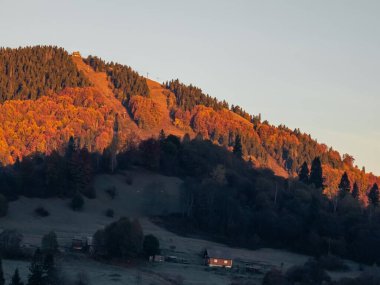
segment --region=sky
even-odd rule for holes
[[[210,95],[242,107],[252,114],[260,114],[273,125],[284,124],[292,129],[297,128],[342,153],[348,153],[354,156],[359,167],[365,166],[367,171],[380,175],[380,13],[380,1],[376,0],[276,0],[233,0],[160,0],[64,0],[0,0],[0,46],[14,47],[41,44],[62,46],[69,51],[79,50],[83,55],[97,55],[108,61],[114,61],[128,65],[142,74],[160,82],[178,78],[184,83],[197,85]]]

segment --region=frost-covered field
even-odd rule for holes
[[[86,199],[83,211],[79,212],[72,211],[68,206],[69,201],[58,199],[31,199],[23,197],[14,202],[10,203],[9,216],[0,219],[0,229],[15,229],[24,235],[24,243],[39,246],[42,236],[52,230],[56,232],[60,246],[64,248],[69,246],[72,238],[79,235],[88,236],[93,234],[97,230],[122,216],[139,218],[145,234],[152,233],[158,237],[164,254],[174,256],[186,261],[186,264],[180,263],[142,264],[138,266],[120,266],[104,264],[90,259],[84,255],[64,254],[58,261],[63,275],[72,281],[79,274],[85,274],[92,284],[198,284],[230,284],[234,280],[249,280],[257,284],[261,284],[262,274],[255,274],[224,270],[211,271],[202,264],[201,252],[206,248],[227,249],[234,259],[236,265],[244,266],[244,262],[251,263],[261,267],[264,271],[274,267],[285,270],[292,266],[303,264],[309,257],[281,250],[267,249],[251,250],[235,248],[228,248],[224,245],[200,239],[182,237],[168,231],[154,224],[147,219],[147,215],[176,212],[180,211],[181,179],[163,176],[140,171],[128,173],[133,181],[132,185],[127,185],[125,175],[101,175],[96,178],[96,186],[97,198],[92,200]],[[29,263],[18,261],[4,260],[4,270],[8,279],[17,266],[25,281],[28,272]],[[358,265],[348,262],[352,270],[346,273],[333,273],[332,277],[351,276],[358,275]],[[43,218],[34,215],[34,209],[41,206],[50,212],[50,216]],[[112,186],[116,186],[117,196],[113,199],[104,191]],[[106,217],[105,212],[109,208],[114,210],[115,214],[114,218]]]

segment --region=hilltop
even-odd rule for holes
[[[2,103],[0,107],[0,161],[5,165],[14,163],[25,156],[36,152],[49,154],[54,150],[61,150],[71,136],[77,138],[81,146],[85,145],[92,152],[102,152],[111,144],[116,117],[119,130],[119,149],[126,149],[141,140],[151,137],[157,137],[161,129],[167,134],[183,137],[187,134],[192,138],[198,135],[232,151],[237,136],[241,137],[243,157],[251,162],[254,167],[271,169],[275,174],[285,177],[296,177],[304,161],[310,166],[314,157],[320,157],[323,167],[327,195],[334,196],[342,174],[346,171],[352,184],[358,182],[362,200],[366,201],[366,193],[373,183],[379,182],[379,178],[356,167],[352,155],[342,155],[332,148],[318,142],[309,135],[282,125],[277,127],[261,120],[261,116],[250,115],[238,106],[233,106],[203,93],[201,89],[191,85],[187,86],[175,80],[163,84],[144,78],[127,66],[114,63],[107,63],[96,57],[90,56],[84,59],[79,56],[71,56],[61,48],[36,46],[16,49],[0,49],[1,62],[0,67],[0,96]]]
[[[291,250],[314,256],[335,255],[365,263],[379,262],[380,250],[380,198],[378,186],[379,178],[355,167],[352,155],[342,155],[297,129],[291,130],[283,125],[275,127],[259,116],[251,115],[238,106],[233,106],[203,93],[200,88],[175,80],[159,83],[141,76],[130,67],[113,62],[107,63],[96,57],[82,58],[78,53],[71,55],[57,47],[30,47],[17,49],[0,49],[0,99],[0,161],[0,216],[6,221],[21,225],[36,215],[52,212],[51,218],[37,216],[53,222],[57,217],[52,208],[76,211],[61,216],[67,220],[56,220],[57,228],[62,231],[73,224],[69,219],[77,221],[76,228],[87,228],[79,217],[91,219],[101,216],[101,221],[107,220],[105,214],[118,217],[131,216],[136,209],[138,219],[160,215],[160,223],[172,231],[183,234],[195,234],[230,245],[250,248],[275,247]],[[153,185],[155,174],[178,182],[176,189],[177,207],[170,208],[169,194],[160,183]],[[143,175],[143,190],[137,183],[133,188],[133,195],[128,197],[117,193],[130,188],[145,170],[150,175]],[[138,214],[140,198],[149,200],[148,213]],[[109,174],[109,181],[99,189],[99,178]],[[38,208],[30,198],[43,200],[44,209]],[[24,207],[22,216],[16,216],[15,204]],[[95,231],[101,223],[92,224],[90,231]],[[141,247],[136,243],[135,254],[141,253]],[[127,218],[120,221],[126,226],[131,225]],[[118,249],[107,252],[110,258]],[[56,207],[50,208],[49,199]]]

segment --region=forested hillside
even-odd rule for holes
[[[3,164],[11,164],[20,159],[35,152],[50,153],[54,150],[61,149],[72,135],[92,152],[102,153],[112,141],[114,125],[117,115],[119,128],[118,139],[118,150],[133,147],[139,140],[157,135],[162,128],[167,133],[183,137],[186,133],[192,138],[197,136],[232,151],[233,146],[239,141],[243,158],[248,161],[255,167],[270,168],[278,175],[285,177],[297,177],[302,165],[309,171],[312,162],[316,157],[320,158],[324,172],[324,191],[331,198],[336,197],[342,175],[346,172],[352,189],[355,182],[359,190],[359,198],[367,204],[367,193],[375,182],[380,182],[379,178],[355,166],[353,157],[347,154],[342,155],[332,148],[318,142],[309,135],[297,129],[291,130],[285,126],[274,126],[266,121],[262,121],[260,115],[250,115],[239,106],[232,106],[206,94],[198,87],[183,84],[178,79],[162,84],[148,80],[141,76],[130,67],[112,62],[108,63],[94,56],[90,56],[85,59],[71,57],[62,48],[37,46],[25,48],[0,50],[0,91],[1,101],[7,101],[0,105],[0,159]]]
[[[67,87],[82,87],[91,85],[88,79],[84,77],[82,73],[78,71],[70,56],[64,49],[50,46],[39,46],[35,47],[30,47],[14,49],[6,48],[0,48],[0,102],[4,102],[5,100],[16,99],[24,100],[29,99],[35,100],[50,91],[57,92]]]

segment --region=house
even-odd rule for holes
[[[74,51],[72,54],[73,57],[81,57],[81,55],[79,51]]]
[[[165,261],[165,257],[161,255],[153,255],[155,256],[150,256],[149,259],[150,262],[161,263]]]
[[[209,266],[210,267],[215,267],[232,268],[233,262],[233,260],[231,254],[226,251],[220,250],[210,249],[206,249],[204,253],[205,264]]]
[[[72,242],[71,249],[75,251],[82,251],[85,247],[85,240],[84,242],[83,237],[79,236],[74,236],[76,237],[72,238]]]

